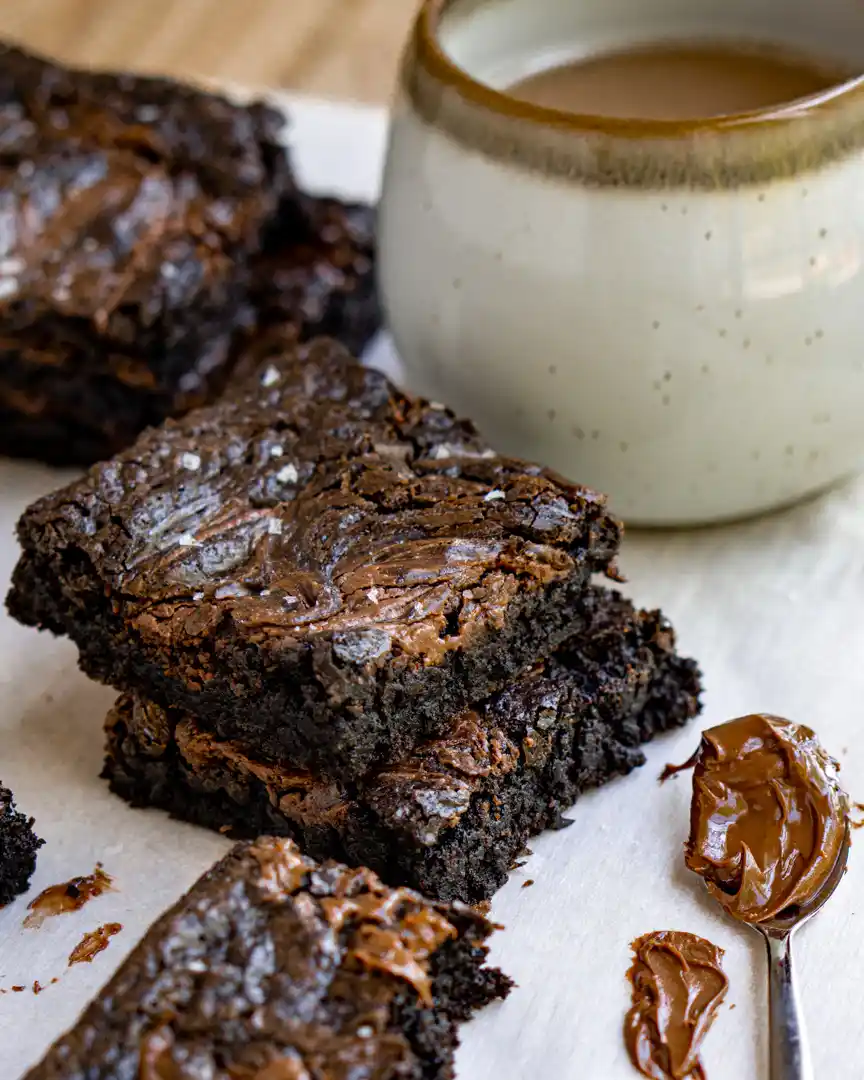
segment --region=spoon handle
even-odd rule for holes
[[[770,1039],[770,1080],[813,1080],[813,1073],[802,1009],[796,986],[791,946],[792,934],[766,935],[769,963]]]

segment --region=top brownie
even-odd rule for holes
[[[218,96],[160,79],[69,70],[11,47],[0,48],[0,218],[0,349],[18,348],[40,356],[57,351],[64,361],[90,371],[116,367],[118,354],[144,358],[149,374],[167,379],[213,336],[229,327],[246,285],[246,257],[259,250],[263,230],[293,181],[279,135],[284,118],[261,104],[239,107]]]
[[[8,603],[15,618],[74,638],[85,672],[110,684],[204,716],[220,735],[245,739],[267,755],[345,779],[406,755],[419,741],[442,732],[457,711],[498,689],[576,630],[576,603],[593,572],[607,569],[618,548],[621,527],[608,515],[603,497],[538,466],[500,457],[446,408],[400,393],[380,374],[364,368],[329,338],[289,348],[276,338],[242,363],[247,372],[219,403],[145,433],[132,448],[29,509],[18,526],[23,551]]]

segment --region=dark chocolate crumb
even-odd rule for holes
[[[565,817],[559,812],[555,820],[548,826],[551,831],[562,831],[572,826],[573,820]]]

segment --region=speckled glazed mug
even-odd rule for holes
[[[407,48],[392,129],[381,218],[381,280],[391,328],[414,388],[472,417],[497,448],[538,461],[611,494],[614,508],[632,525],[690,525],[732,519],[785,505],[831,484],[864,462],[864,79],[856,77],[817,97],[766,111],[695,122],[618,120],[568,114],[517,102],[502,89],[533,72],[582,54],[660,40],[719,38],[769,42],[853,71],[864,71],[864,2],[842,0],[426,0]]]

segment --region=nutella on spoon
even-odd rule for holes
[[[812,730],[777,717],[759,714],[744,717],[703,732],[701,747],[689,764],[695,765],[690,836],[685,846],[687,867],[704,878],[710,894],[734,917],[750,924],[761,924],[791,910],[806,910],[832,875],[845,844],[850,809],[848,798],[837,782],[838,765],[821,746]]]

